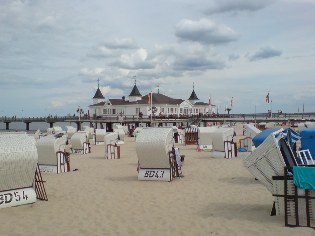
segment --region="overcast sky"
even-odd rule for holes
[[[131,0],[11,0],[0,0],[0,115],[37,116],[74,114],[79,105],[85,110],[92,102],[99,77],[102,94],[108,98],[119,98],[129,95],[136,75],[138,89],[144,95],[159,85],[160,93],[176,98],[188,99],[195,83],[195,92],[201,101],[207,102],[210,96],[212,103],[219,105],[221,114],[233,96],[232,113],[253,113],[256,105],[256,112],[265,112],[272,107],[272,111],[297,112],[305,103],[305,112],[315,111],[315,0]],[[272,103],[265,103],[265,97],[269,91]]]

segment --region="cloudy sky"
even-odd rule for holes
[[[188,99],[194,82],[196,93],[200,100],[206,102],[211,95],[212,103],[219,105],[221,114],[233,96],[233,113],[252,113],[256,108],[257,112],[265,112],[271,108],[275,111],[280,109],[286,112],[298,112],[305,103],[305,112],[315,111],[315,0],[124,0],[0,0],[0,115],[32,116],[73,114],[80,105],[85,111],[92,102],[99,77],[101,89],[105,97],[118,98],[129,95],[136,77],[139,90],[144,96],[151,90],[156,91],[158,84],[161,93],[176,98]],[[268,104],[264,100],[269,91],[272,103]]]

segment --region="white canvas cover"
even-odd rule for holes
[[[169,151],[171,151],[174,144],[173,133],[172,128],[143,128],[141,132],[138,135],[136,142],[136,150],[139,162],[140,168],[155,168],[157,169],[170,168],[169,157]]]
[[[121,128],[120,128],[116,130],[115,129],[115,133],[117,133],[117,139],[119,139],[120,143],[123,144],[124,142],[125,135],[125,131]]]
[[[108,149],[107,145],[111,144],[114,145],[117,143],[118,139],[118,134],[117,132],[113,132],[111,133],[107,133],[104,139],[105,149],[105,158],[108,158],[108,153],[109,149]]]
[[[3,191],[15,189],[26,188],[32,186],[34,180],[35,172],[38,160],[38,156],[35,144],[35,139],[31,137],[26,134],[0,134],[0,191]]]
[[[223,128],[221,127],[217,129],[212,133],[212,138],[213,150],[215,151],[219,151],[224,152],[225,150],[224,141],[232,141],[234,133],[234,128]]]
[[[95,129],[95,139],[96,143],[101,142],[103,143],[104,141],[104,139],[106,135],[106,130],[104,129]]]
[[[56,153],[59,151],[64,151],[64,150],[66,146],[66,134],[61,137],[57,138],[53,135],[47,135],[38,140],[36,144],[38,155],[38,164],[43,165],[57,165],[57,160]]]
[[[66,135],[67,133],[67,138],[70,139],[72,138],[70,137],[72,137],[74,133],[76,133],[77,130],[75,130],[77,129],[71,126],[66,126],[67,130]]]
[[[199,146],[206,145],[211,145],[212,148],[212,143],[213,135],[212,135],[218,128],[214,126],[210,126],[212,127],[199,127],[198,130],[198,136],[199,140],[198,142]]]
[[[76,132],[71,138],[71,144],[73,149],[76,150],[74,149],[80,150],[84,148],[83,145],[83,143],[87,141],[87,133],[83,131],[84,132],[78,131],[80,132]]]
[[[87,126],[82,127],[84,128],[84,131],[86,131],[88,136],[88,140],[91,139],[93,139],[94,135],[94,128]]]

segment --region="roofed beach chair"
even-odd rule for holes
[[[104,139],[106,135],[106,130],[104,129],[95,129],[95,145],[105,144],[104,143]]]
[[[244,136],[253,138],[262,131],[257,128],[252,124],[244,124],[243,127],[243,134]]]
[[[35,139],[25,134],[12,134],[8,133],[6,134],[0,134],[0,208],[3,208],[15,206],[32,203],[36,202],[36,192],[33,187],[38,160],[38,156],[35,144]]]
[[[94,139],[94,135],[95,131],[94,133],[94,128],[87,126],[83,126],[84,131],[86,131],[88,135],[88,140]]]
[[[270,134],[262,143],[247,157],[243,160],[244,165],[254,177],[260,181],[272,194],[273,192],[273,183],[272,176],[279,176],[283,175],[283,171],[285,166],[291,167],[297,165],[297,162],[293,153],[291,149],[283,137],[282,138],[283,128]]]
[[[174,143],[173,134],[172,128],[143,128],[139,134],[136,141],[136,150],[138,158],[138,180],[147,180],[170,181],[179,174],[176,172],[176,168],[178,169],[174,147]]]
[[[41,172],[55,173],[70,172],[70,159],[69,154],[65,152],[67,139],[66,135],[49,135],[41,138],[36,144],[38,155],[38,162]]]
[[[87,138],[88,138],[87,132],[83,131],[77,131],[71,138],[71,144],[73,153],[78,154],[86,154],[90,152],[90,143],[89,143]]]
[[[198,130],[198,143],[199,147],[197,147],[201,150],[209,151],[212,150],[213,134],[218,128],[214,126],[210,126],[212,127],[199,127]]]
[[[119,133],[117,132],[113,132],[111,133],[107,133],[104,139],[105,149],[105,158],[108,159],[120,159],[120,146],[118,145],[119,137]]]
[[[192,126],[193,127],[186,128],[185,131],[185,145],[198,145],[198,127]]]
[[[74,135],[73,134],[77,132],[76,128],[75,128],[72,126],[66,126],[67,130],[66,132],[67,136],[67,139],[72,139],[70,138]]]
[[[223,128],[221,127],[217,129],[212,133],[212,155],[210,155],[214,158],[229,158],[237,156],[236,144],[233,141],[234,131],[235,133],[234,128]]]

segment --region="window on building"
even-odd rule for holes
[[[164,113],[164,108],[161,108],[161,112]]]
[[[182,115],[183,111],[183,108],[180,108],[180,112]]]
[[[103,114],[107,114],[107,110],[105,109],[103,109]]]
[[[112,114],[115,115],[116,113],[116,109],[112,109]]]
[[[171,109],[170,107],[170,113],[173,113],[174,112],[172,107]]]
[[[140,108],[136,108],[136,114],[137,116],[140,112]]]

